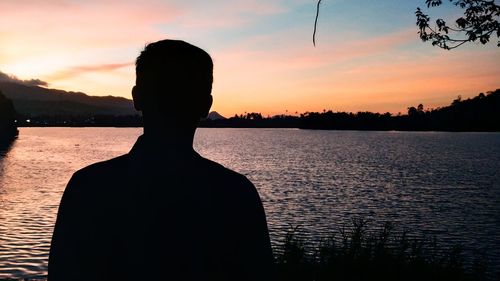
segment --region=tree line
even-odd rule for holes
[[[407,114],[401,115],[394,115],[390,113],[356,112],[334,112],[330,110],[321,112],[306,112],[299,116],[279,115],[265,118],[259,113],[248,113],[244,115],[236,115],[228,119],[220,120],[205,120],[200,125],[204,127],[245,127],[268,128],[276,127],[330,130],[391,130],[414,131],[500,131],[500,88],[492,92],[482,93],[473,98],[463,99],[459,96],[448,106],[432,109],[425,109],[422,104],[408,108]]]
[[[413,131],[500,131],[500,89],[490,92],[480,94],[473,98],[463,99],[459,96],[448,106],[431,109],[427,109],[421,104],[409,107],[406,114],[400,114],[364,112],[335,112],[331,110],[320,112],[308,112],[293,116],[287,115],[264,116],[260,113],[253,112],[237,115],[223,119],[205,119],[200,121],[199,127],[234,128],[292,128],[330,130],[390,130]],[[17,114],[17,126],[56,126],[91,127],[142,127],[142,119],[140,115],[97,115],[89,116],[85,115],[77,116],[56,115],[36,116],[25,116]]]

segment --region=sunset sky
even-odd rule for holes
[[[418,38],[414,12],[418,6],[425,7],[425,0],[324,0],[320,11],[316,48],[311,43],[316,4],[314,0],[286,0],[210,1],[162,0],[121,1],[115,0],[20,0],[14,1],[0,0],[0,71],[25,79],[40,79],[48,83],[48,87],[84,92],[90,95],[113,95],[131,98],[130,91],[134,83],[134,60],[146,43],[168,38],[185,40],[204,49],[212,55],[214,62],[214,110],[226,116],[247,112],[261,112],[266,115],[324,110],[349,111],[405,112],[408,106],[423,103],[426,108],[447,105],[459,94],[466,98],[500,87],[500,48],[496,47],[496,38],[488,45],[473,44],[451,51],[445,51],[422,42]],[[429,12],[434,19],[436,15],[452,18],[462,11],[448,3]]]

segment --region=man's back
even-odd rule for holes
[[[243,176],[201,157],[191,149],[162,149],[149,144],[141,137],[129,154],[104,162],[94,164],[75,173],[66,190],[61,204],[54,234],[49,267],[49,280],[179,280],[261,280],[271,275],[272,255],[264,212],[255,187]]]

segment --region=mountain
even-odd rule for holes
[[[217,112],[215,111],[213,111],[209,113],[206,119],[215,120],[221,120],[226,119],[225,117],[221,115]]]
[[[0,89],[6,97],[12,101],[17,112],[22,115],[30,117],[45,116],[83,116],[106,115],[134,115],[139,113],[134,108],[132,100],[121,97],[107,96],[90,96],[84,93],[45,88],[37,85],[29,85],[25,83],[20,83],[16,81],[5,81],[0,80]]]

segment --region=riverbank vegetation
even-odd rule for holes
[[[321,112],[308,112],[300,114],[288,115],[264,116],[260,113],[253,112],[241,114],[228,118],[218,118],[201,120],[200,127],[230,128],[293,128],[327,130],[387,130],[410,131],[500,131],[500,105],[500,88],[492,92],[482,93],[473,98],[463,99],[459,96],[448,106],[430,109],[426,109],[423,104],[408,107],[407,114],[376,113],[370,112],[335,112],[331,110],[325,110]],[[25,126],[94,127],[138,127],[142,125],[141,115],[70,115],[66,114],[48,115],[39,115],[17,114],[18,126]]]
[[[490,265],[484,256],[466,257],[460,245],[446,246],[435,238],[416,234],[415,231],[399,230],[393,223],[387,223],[377,228],[370,226],[367,220],[358,218],[352,220],[352,225],[341,227],[327,239],[319,241],[311,241],[302,235],[299,227],[291,228],[285,236],[281,238],[279,246],[275,247],[275,269],[273,281],[371,281],[375,280],[394,281],[467,281],[498,280],[498,276],[491,272]],[[46,279],[0,279],[0,281],[30,281]]]
[[[388,130],[411,131],[500,131],[500,123],[496,120],[500,120],[500,88],[495,91],[486,94],[482,93],[475,97],[467,99],[463,99],[459,96],[448,106],[432,109],[427,109],[421,104],[409,107],[406,115],[396,115],[365,112],[352,113],[327,111],[322,113],[308,113],[301,115],[301,128],[316,129],[357,130]]]
[[[491,273],[488,273],[488,263],[484,257],[478,256],[466,259],[459,245],[447,247],[439,243],[435,238],[416,235],[408,231],[397,231],[392,223],[387,223],[377,230],[369,228],[366,220],[360,219],[355,219],[350,227],[339,229],[339,235],[334,235],[329,239],[313,243],[302,238],[296,233],[297,228],[288,232],[281,247],[276,250],[276,280],[288,281],[357,280],[410,280],[455,280],[495,280]]]

